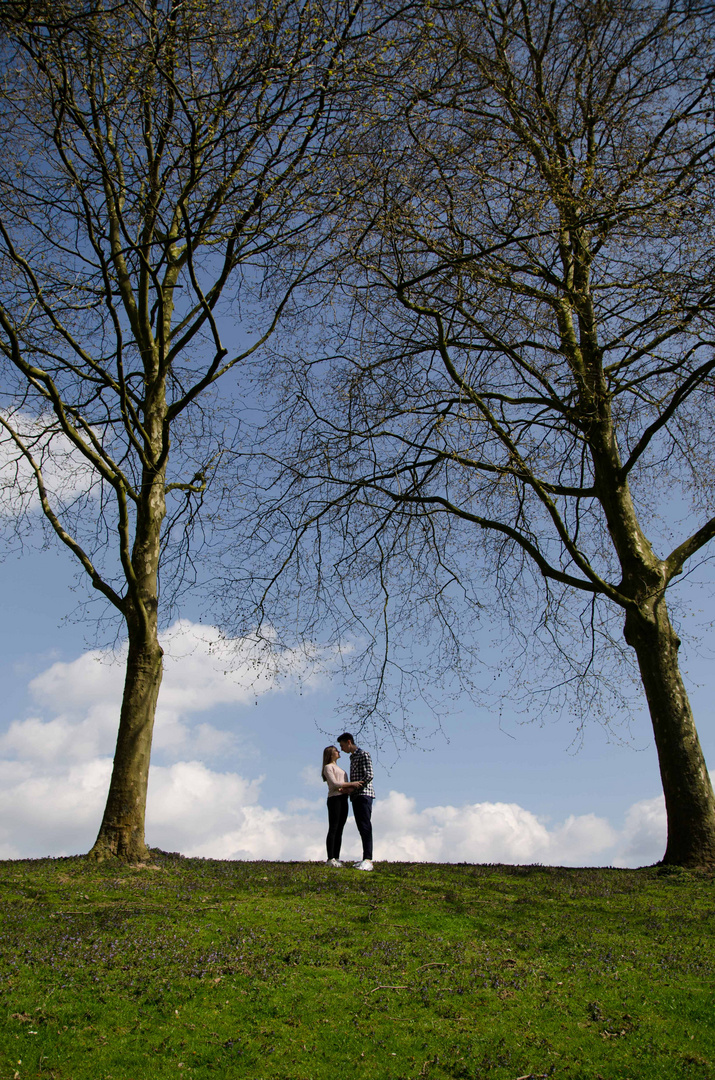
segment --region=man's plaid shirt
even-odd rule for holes
[[[363,788],[354,794],[369,796],[375,798],[375,792],[372,784],[373,776],[373,769],[370,755],[359,748],[352,753],[350,761],[350,781],[365,781]]]

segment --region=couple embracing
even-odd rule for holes
[[[350,781],[344,770],[336,764],[341,752],[334,746],[327,746],[323,753],[322,779],[329,785],[327,801],[329,825],[327,837],[327,865],[338,868],[342,866],[339,860],[343,829],[348,815],[348,797],[352,802],[355,821],[363,844],[363,859],[355,864],[355,868],[364,871],[372,871],[372,831],[371,818],[374,790],[372,785],[373,773],[370,755],[355,745],[353,735],[346,732],[337,739],[341,751],[350,755]]]

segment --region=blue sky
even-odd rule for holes
[[[376,857],[454,861],[638,865],[658,860],[664,847],[664,820],[656,758],[646,711],[635,707],[630,732],[621,730],[622,742],[611,740],[598,724],[588,726],[578,750],[574,745],[575,725],[566,717],[541,726],[505,709],[500,719],[464,700],[435,734],[429,716],[414,717],[426,726],[419,746],[398,755],[387,747],[376,754]],[[200,625],[198,610],[187,609],[165,636],[167,667],[159,705],[148,812],[147,841],[168,850],[232,858],[323,858],[325,789],[318,778],[322,747],[339,735],[336,704],[344,689],[338,676],[302,663],[300,682],[295,676],[297,660],[287,656],[282,679],[266,678],[267,688],[257,696],[236,652],[223,646],[205,617]],[[66,854],[88,849],[94,839],[106,793],[122,677],[121,661],[91,645],[93,626],[65,619],[77,604],[71,558],[51,549],[7,558],[0,568],[5,617],[2,623],[2,673],[5,703],[0,728],[1,810],[0,855],[10,857]],[[709,659],[685,643],[682,654],[706,758],[715,760]],[[695,578],[686,583],[694,619],[711,593]],[[357,834],[351,819],[346,830],[345,854],[359,856]]]

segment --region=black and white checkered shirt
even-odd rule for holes
[[[373,776],[373,769],[370,755],[366,752],[358,748],[351,754],[350,765],[350,781],[365,781],[363,788],[354,794],[369,796],[375,798],[375,792],[372,784]]]

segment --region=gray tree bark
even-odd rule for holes
[[[98,835],[88,857],[98,861],[112,857],[134,862],[144,861],[150,854],[145,842],[145,816],[154,721],[163,672],[163,653],[158,636],[159,576],[162,525],[166,514],[165,482],[167,457],[164,435],[167,406],[164,380],[154,363],[151,391],[147,395],[146,444],[144,450],[148,464],[143,470],[141,496],[137,510],[136,532],[127,574],[129,589],[124,611],[128,641],[128,654],[118,733],[108,797]],[[127,548],[126,535],[122,537],[122,548]]]
[[[669,620],[665,599],[662,594],[640,609],[632,608],[626,615],[624,638],[635,651],[651,717],[667,813],[667,844],[662,863],[690,867],[715,867],[715,797],[688,698],[679,669],[678,654],[680,642]]]
[[[98,835],[88,857],[99,862],[114,856],[130,862],[142,862],[151,856],[145,842],[145,812],[155,711],[162,678],[162,650],[157,638],[155,626],[148,630],[143,626],[129,631],[129,647],[123,697],[109,793]]]

